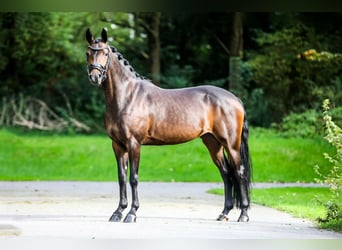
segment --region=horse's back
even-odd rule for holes
[[[236,119],[243,116],[244,112],[241,101],[230,92],[221,88],[213,86],[199,86],[180,89],[169,89],[155,88],[147,94],[150,104],[148,108],[149,112],[149,132],[152,137],[156,137],[173,143],[176,141],[185,141],[193,139],[207,133],[214,133],[215,128],[225,126],[235,128],[238,124],[234,124]]]
[[[195,104],[202,100],[207,100],[209,99],[218,103],[221,102],[225,103],[230,102],[238,103],[242,106],[241,100],[229,91],[222,88],[210,85],[203,85],[199,86],[193,87],[174,89],[163,89],[159,88],[160,94],[164,100],[171,99],[171,101],[181,100],[185,102],[190,101]]]
[[[190,117],[196,121],[196,117],[200,119],[208,118],[208,116],[218,119],[224,119],[224,117],[231,119],[231,116],[238,113],[244,115],[244,108],[241,100],[232,93],[225,89],[209,85],[205,85],[193,87],[174,89],[165,89],[150,85],[150,86],[143,91],[148,92],[143,99],[148,99],[149,107],[148,107],[150,115],[154,111],[159,114],[164,115],[165,119],[171,119],[167,122],[178,123],[183,120],[190,120],[185,117]]]

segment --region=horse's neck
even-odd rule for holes
[[[111,113],[116,113],[123,109],[125,105],[129,99],[128,96],[129,94],[135,86],[136,79],[131,77],[127,76],[119,64],[118,67],[110,67],[108,76],[103,87],[104,87],[104,90],[106,102],[106,107],[109,112],[109,109]]]

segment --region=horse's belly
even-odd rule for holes
[[[169,126],[156,126],[153,130],[153,128],[148,131],[148,135],[143,140],[142,144],[151,145],[160,145],[177,144],[186,142],[195,139],[203,134],[203,130],[200,125],[196,126],[195,124],[188,125],[184,125],[178,124],[173,126],[169,124]]]

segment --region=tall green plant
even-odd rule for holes
[[[324,156],[329,163],[331,167],[327,175],[323,175],[319,170],[319,166],[315,166],[315,170],[317,174],[322,178],[317,181],[328,185],[331,192],[331,199],[325,204],[324,204],[327,209],[327,218],[319,220],[324,223],[338,222],[341,226],[342,222],[342,130],[339,126],[335,124],[328,112],[329,110],[329,99],[325,99],[323,103],[323,118],[325,122],[326,129],[326,136],[324,137],[336,150],[336,155],[330,155],[324,152]]]

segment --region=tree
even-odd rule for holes
[[[61,113],[73,111],[88,121],[102,119],[102,93],[83,87],[88,83],[85,67],[84,53],[87,45],[84,39],[84,32],[89,26],[97,35],[104,26],[108,31],[110,44],[116,47],[139,73],[148,77],[155,83],[168,88],[183,87],[207,84],[229,88],[241,98],[246,105],[250,119],[260,125],[268,125],[272,122],[281,120],[283,116],[293,111],[300,112],[308,108],[319,107],[322,98],[328,98],[336,105],[341,104],[341,63],[342,39],[340,28],[342,24],[341,13],[247,13],[233,12],[183,13],[179,14],[154,12],[134,13],[117,12],[85,13],[11,13],[0,13],[0,97],[17,95],[21,92],[42,99]],[[306,58],[304,54],[314,50],[316,56],[314,60]],[[68,101],[70,109],[63,107]]]
[[[8,62],[0,67],[3,83],[1,87],[3,94],[14,94],[20,91],[43,95],[56,83],[61,79],[68,78],[70,82],[76,81],[79,72],[75,70],[81,62],[82,47],[76,43],[77,37],[74,32],[83,24],[76,17],[82,17],[81,13],[76,16],[70,16],[65,13],[38,13],[5,13],[1,14],[0,19],[1,26],[4,30],[1,38],[2,42],[5,46],[0,48],[1,52],[1,61]]]
[[[120,46],[119,50],[128,58],[132,61],[133,66],[142,64],[148,66],[139,68],[144,75],[146,73],[152,80],[154,84],[159,84],[160,80],[160,34],[159,29],[161,16],[161,12],[135,12],[133,13],[101,13],[101,20],[106,23],[110,24],[110,28],[113,33],[116,33],[112,36],[114,42]],[[124,30],[128,31],[128,34],[123,33]],[[134,59],[138,56],[138,60]]]
[[[229,89],[234,90],[241,92],[240,90],[242,89],[241,82],[241,73],[240,64],[242,56],[243,48],[243,30],[242,13],[240,12],[234,12],[233,15],[232,30],[230,38],[229,63]]]
[[[291,19],[283,24],[279,24],[280,17],[277,17],[278,23],[273,22],[275,30],[269,30],[265,32],[259,30],[256,34],[256,40],[258,44],[256,55],[251,53],[249,61],[253,69],[253,77],[256,87],[263,89],[264,97],[268,102],[269,105],[267,111],[269,117],[271,117],[271,121],[280,122],[283,116],[293,112],[302,112],[310,108],[319,109],[321,101],[325,98],[329,98],[333,100],[337,100],[336,95],[341,84],[341,76],[342,70],[341,57],[337,54],[331,53],[330,49],[336,48],[339,40],[337,30],[332,30],[328,27],[333,23],[326,23],[326,27],[317,29],[316,24],[308,21],[303,21],[306,14],[286,14],[283,19]],[[310,59],[303,56],[308,53],[316,53],[318,57]],[[329,57],[330,54],[335,55]]]
[[[149,71],[152,80],[155,84],[159,85],[160,81],[160,37],[159,30],[160,24],[161,12],[153,12],[151,13],[144,13],[136,14],[137,19],[138,17],[138,22],[144,29],[147,34],[148,42],[148,51]]]

